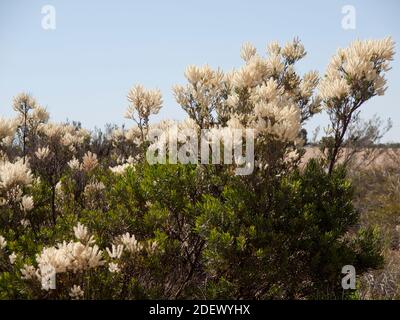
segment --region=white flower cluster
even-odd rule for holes
[[[3,143],[4,145],[8,145],[11,143],[14,136],[17,128],[16,123],[14,120],[10,120],[0,117],[0,147]]]
[[[111,273],[119,273],[121,270],[118,264],[119,263],[111,262],[109,264],[109,268],[108,268]]]
[[[21,278],[25,280],[31,280],[35,279],[40,280],[41,278],[39,270],[30,265],[24,264],[23,268],[20,270],[22,275]]]
[[[23,190],[25,186],[30,186],[33,180],[33,176],[29,167],[28,164],[23,162],[23,159],[19,159],[13,163],[6,160],[4,161],[0,161],[0,206],[3,205],[15,203],[19,203],[19,205],[22,211],[27,212],[33,209],[34,205],[33,198],[30,196],[23,195]]]
[[[108,270],[112,273],[117,273],[121,272],[121,266],[125,265],[126,261],[120,259],[125,251],[129,254],[137,254],[143,250],[144,250],[149,254],[154,254],[158,247],[157,241],[148,241],[144,243],[144,245],[137,240],[134,235],[130,235],[128,232],[120,236],[115,239],[116,244],[112,244],[111,248],[106,248],[108,255],[111,260],[108,264]],[[130,259],[127,261],[131,261],[131,257]]]
[[[44,160],[48,158],[51,154],[51,152],[48,146],[44,147],[38,148],[36,152],[35,151],[35,156],[40,160]]]
[[[211,115],[213,111],[221,112],[224,100],[224,94],[225,93],[227,81],[221,69],[213,70],[207,65],[200,67],[190,65],[185,69],[185,76],[188,82],[187,86],[175,85],[173,88],[174,95],[176,100],[188,114],[197,124],[203,128],[209,128],[212,124],[213,120]]]
[[[121,268],[126,262],[120,259],[125,251],[129,254],[138,254],[143,250],[149,254],[154,254],[158,248],[158,243],[154,240],[149,240],[143,243],[139,242],[133,234],[127,233],[115,238],[116,244],[112,244],[111,248],[106,248],[107,253],[111,260],[108,265],[108,270],[112,273],[117,273],[121,272]]]
[[[89,172],[95,169],[98,165],[97,155],[89,151],[83,156],[82,161],[82,167],[83,171],[88,172]]]
[[[211,69],[208,65],[202,67],[198,67],[193,65],[191,65],[186,68],[185,72],[185,76],[191,85],[196,86],[210,87],[214,86],[218,86],[223,78],[223,74],[221,70],[217,70],[215,71]]]
[[[7,242],[4,237],[0,235],[0,250],[2,250],[6,247],[7,243]]]
[[[81,162],[77,159],[74,156],[68,163],[69,168],[73,171],[81,171],[81,170],[87,173],[92,171],[97,167],[99,163],[96,154],[89,151],[84,154],[84,155]]]
[[[136,145],[140,145],[141,144],[140,135],[141,135],[140,130],[138,127],[139,126],[133,126],[125,131],[124,134],[124,138],[128,141],[135,143]]]
[[[119,128],[117,127],[107,134],[106,139],[112,143],[113,147],[117,149],[121,147],[122,148],[128,144],[132,144],[138,146],[139,146],[143,143],[143,139],[142,132],[138,125],[135,125],[128,129],[123,128],[125,127]],[[119,164],[126,161],[122,159],[118,160]],[[121,154],[116,156],[119,158],[122,158]]]
[[[104,183],[97,181],[93,181],[91,182],[85,186],[85,188],[84,192],[85,196],[90,196],[88,195],[96,194],[101,192],[106,188],[104,184]]]
[[[110,258],[115,259],[119,259],[121,256],[123,252],[124,246],[122,245],[118,245],[112,244],[111,250],[108,248],[106,248],[106,250]]]
[[[332,100],[341,100],[345,98],[349,95],[363,95],[362,89],[371,95],[383,95],[386,89],[386,80],[383,74],[389,70],[389,62],[393,59],[394,51],[394,42],[390,37],[380,40],[354,41],[348,48],[340,49],[332,59],[328,66],[325,77],[319,87],[319,94],[327,103],[328,107],[332,105]]]
[[[112,167],[109,168],[111,171],[112,172],[117,175],[122,175],[127,169],[132,167],[132,164],[128,163],[124,163],[126,164],[119,165]]]
[[[80,161],[74,157],[68,162],[68,167],[73,171],[80,171],[82,168]]]
[[[69,295],[72,298],[70,299],[77,300],[82,299],[84,295],[84,291],[82,290],[80,286],[76,285],[74,285],[71,289]]]
[[[134,165],[137,161],[138,160],[131,156],[126,159],[123,157],[119,157],[117,161],[119,164],[118,165],[109,167],[110,170],[116,175],[121,175],[129,168],[133,168],[131,169],[135,170],[135,166]]]
[[[289,42],[282,48],[275,42],[270,44],[267,49],[269,55],[263,59],[250,44],[245,44],[242,49],[242,56],[246,63],[242,68],[232,73],[232,89],[227,99],[227,103],[231,108],[232,112],[237,114],[239,119],[248,118],[241,123],[246,126],[256,130],[257,135],[272,135],[283,141],[298,142],[298,137],[301,126],[301,113],[298,105],[299,95],[301,100],[306,101],[310,99],[318,82],[318,74],[314,72],[307,73],[301,82],[295,74],[291,64],[305,56],[304,46],[298,41]],[[294,82],[291,91],[281,84],[285,80]],[[247,110],[239,110],[247,105]],[[248,116],[243,118],[243,111]],[[247,101],[243,97],[247,97]]]
[[[286,44],[282,49],[276,41],[267,46],[268,57],[264,58],[257,54],[256,49],[251,44],[247,43],[244,44],[241,51],[241,55],[246,64],[237,71],[233,71],[230,77],[232,80],[234,86],[241,89],[251,88],[261,84],[272,77],[277,78],[281,75],[287,65],[287,64],[291,65],[305,56],[304,46],[296,38],[294,41],[286,43]]]
[[[13,98],[13,109],[18,112],[25,112],[25,110],[35,109],[38,105],[36,100],[29,94],[24,92],[19,94]]]
[[[22,279],[29,280],[37,280],[42,283],[42,288],[47,291],[50,287],[48,285],[44,285],[48,276],[49,270],[50,270],[56,274],[71,272],[75,273],[97,268],[104,265],[103,253],[97,245],[93,245],[95,239],[89,233],[87,228],[83,225],[79,223],[73,228],[74,230],[75,236],[79,241],[62,242],[53,247],[47,247],[43,248],[41,253],[36,255],[37,269],[30,265],[25,264],[21,271]],[[16,259],[16,254],[15,257],[10,256],[10,261]]]
[[[125,140],[126,136],[125,137],[126,131],[122,128],[116,128],[112,130],[109,136],[109,140],[111,140],[114,146],[118,143]]]
[[[305,74],[304,75],[302,81],[299,86],[300,94],[303,98],[309,99],[313,95],[314,89],[318,86],[319,80],[319,76],[317,72],[315,71],[311,71]]]
[[[32,196],[28,196],[24,195],[21,200],[21,204],[20,205],[22,210],[25,212],[31,211],[34,207],[34,203],[33,198]]]
[[[90,137],[90,133],[86,129],[80,128],[78,129],[72,125],[66,124],[61,124],[50,122],[48,123],[44,123],[39,126],[39,131],[47,137],[52,143],[57,144],[59,143],[64,146],[68,148],[73,152],[74,152],[77,146],[81,145],[84,141]]]
[[[199,67],[189,66],[184,72],[189,84],[185,87],[176,85],[173,89],[176,100],[190,116],[199,127],[206,128],[221,127],[221,123],[214,119],[215,112],[223,120],[223,125],[229,128],[234,123],[228,120],[235,118],[234,124],[241,123],[241,127],[255,129],[257,135],[269,135],[281,140],[292,142],[299,142],[298,138],[302,120],[302,114],[299,105],[314,107],[313,112],[318,111],[318,103],[311,104],[314,92],[319,80],[318,74],[314,72],[306,73],[302,79],[295,74],[293,64],[305,55],[304,47],[297,39],[287,43],[282,49],[276,41],[268,46],[268,56],[264,58],[260,56],[254,46],[248,43],[244,44],[241,50],[241,56],[245,62],[242,67],[225,74],[220,70],[213,70],[208,66]]]
[[[137,240],[136,239],[134,235],[130,235],[128,232],[120,236],[120,241],[123,245],[126,250],[131,253],[135,253],[140,251],[143,249],[143,245]]]
[[[49,119],[49,115],[48,111],[44,108],[40,106],[37,106],[33,111],[31,117],[32,120],[37,123],[44,123],[48,121]]]
[[[124,249],[124,245],[120,244],[118,245],[112,244],[111,250],[108,248],[106,248],[106,250],[108,254],[111,259],[120,259],[122,255]],[[121,271],[120,267],[117,262],[110,262],[109,264],[109,268],[108,268],[111,273],[118,273]]]
[[[17,122],[20,126],[27,124],[32,127],[35,127],[39,125],[47,122],[49,118],[49,115],[46,109],[42,107],[37,103],[36,99],[29,94],[25,93],[21,93],[14,97],[13,102],[13,109],[18,113]]]
[[[40,271],[49,269],[49,267],[54,269],[56,273],[63,273],[69,271],[75,272],[88,270],[89,269],[96,268],[103,265],[105,263],[102,259],[102,252],[97,245],[92,246],[83,244],[80,242],[75,242],[71,241],[67,243],[63,242],[53,247],[44,248],[41,253],[36,256],[36,260]]]
[[[17,258],[17,256],[15,252],[12,252],[10,256],[9,254],[9,260],[10,264],[14,264]]]
[[[30,185],[32,183],[33,177],[31,171],[26,163],[24,163],[22,159],[20,159],[13,163],[6,161],[0,161],[0,189],[7,190],[16,187],[22,187]]]
[[[152,114],[157,114],[161,107],[163,102],[160,90],[146,90],[142,85],[135,85],[129,92],[127,97],[130,104],[125,115],[125,117],[129,119],[133,119],[137,121],[140,119],[147,119]],[[138,115],[139,119],[136,119],[136,114]]]
[[[278,85],[277,80],[269,79],[266,83],[258,86],[254,90],[250,98],[254,104],[254,118],[250,121],[250,125],[256,130],[256,133],[263,134],[263,133],[272,134],[282,140],[287,141],[296,141],[301,127],[301,117],[299,108],[290,98]]]
[[[74,234],[77,240],[78,240],[85,244],[93,244],[95,241],[93,236],[89,234],[88,228],[79,222],[78,223],[75,227],[73,227]]]
[[[306,53],[304,47],[298,39],[296,39],[292,42],[290,42],[286,43],[284,47],[280,51],[283,57],[287,59],[288,61],[292,63],[304,57]]]

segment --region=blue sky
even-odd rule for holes
[[[172,0],[112,1],[0,0],[0,116],[12,116],[12,97],[22,91],[31,92],[50,112],[54,121],[79,120],[87,128],[102,127],[107,123],[130,123],[122,117],[127,106],[126,95],[130,87],[139,82],[150,88],[157,87],[163,91],[164,107],[155,120],[163,118],[183,119],[185,115],[173,98],[171,88],[173,84],[184,83],[183,69],[189,64],[219,66],[226,70],[242,65],[239,53],[241,43],[251,41],[261,52],[265,52],[266,43],[275,40],[283,43],[298,36],[305,45],[308,55],[297,67],[301,74],[311,69],[317,70],[322,74],[330,58],[338,47],[346,46],[354,39],[380,38],[391,34],[396,43],[400,43],[400,2],[396,0],[374,1],[363,0],[329,1],[303,0],[255,1],[221,0],[184,1]],[[391,117],[394,126],[384,141],[400,141],[400,56],[397,52],[388,77],[389,88],[384,97],[376,97],[365,105],[362,114],[365,119],[377,114],[384,119]],[[56,10],[56,30],[44,30],[41,25],[43,15],[41,11],[43,5],[53,5]],[[343,15],[341,11],[343,5],[353,5],[356,10],[356,30],[344,30],[341,25]],[[306,126],[310,131],[317,125],[324,125],[328,122],[325,115],[318,115]]]

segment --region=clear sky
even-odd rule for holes
[[[199,1],[183,0],[102,1],[54,0],[0,0],[0,116],[13,116],[11,105],[13,96],[22,91],[31,92],[50,112],[54,121],[79,120],[86,128],[102,127],[107,123],[130,123],[122,117],[127,106],[126,95],[131,86],[140,83],[150,88],[156,87],[161,89],[164,97],[164,106],[155,120],[163,118],[183,119],[185,115],[173,98],[171,85],[184,82],[183,71],[188,64],[219,66],[226,70],[242,65],[239,54],[241,43],[251,41],[261,52],[265,52],[266,43],[275,40],[283,43],[298,35],[309,53],[297,69],[302,73],[314,68],[322,74],[330,58],[338,47],[346,46],[354,39],[380,38],[391,35],[396,42],[396,51],[400,52],[400,0],[371,1],[367,0],[324,1],[318,0],[291,1],[287,0],[268,1],[244,0],[203,0]],[[377,114],[384,119],[391,117],[394,126],[384,141],[400,141],[400,54],[396,53],[393,69],[388,74],[389,89],[384,97],[376,97],[366,104],[362,114],[365,119]],[[56,11],[56,30],[46,30],[42,28],[42,9],[43,5],[53,5]],[[343,5],[353,5],[356,10],[356,28],[349,30],[342,29]],[[326,125],[326,116],[321,115],[315,117],[307,126],[311,131],[317,124]]]

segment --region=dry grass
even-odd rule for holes
[[[387,168],[398,167],[400,166],[400,148],[365,148],[361,150],[347,149],[345,148],[338,162],[340,163],[347,162],[353,170],[377,169],[384,170]],[[302,160],[302,163],[306,163],[309,159],[314,158],[318,158],[322,156],[322,153],[318,147],[305,147],[306,152]]]
[[[364,299],[400,299],[400,149],[382,149],[374,159],[368,163],[364,162],[362,157],[357,158],[350,171],[356,193],[355,204],[361,213],[361,226],[370,226],[379,228],[384,245],[383,252],[385,259],[385,264],[383,269],[367,273],[360,280],[360,296]]]

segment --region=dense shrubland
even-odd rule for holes
[[[295,64],[306,55],[303,45],[296,39],[282,47],[277,43],[268,45],[266,57],[260,56],[250,44],[243,45],[241,53],[245,65],[230,72],[203,67],[189,66],[185,73],[188,84],[173,88],[177,102],[188,115],[188,119],[179,123],[167,120],[152,124],[149,117],[159,112],[163,102],[159,91],[136,86],[128,93],[129,107],[125,116],[135,123],[130,129],[111,126],[104,131],[89,132],[76,123],[50,123],[48,113],[28,94],[17,95],[14,100],[15,119],[0,119],[0,298],[64,299],[223,298],[241,299],[332,298],[355,298],[363,291],[343,291],[341,285],[343,265],[354,265],[360,278],[384,264],[384,241],[373,224],[360,223],[360,211],[355,208],[355,191],[345,166],[338,162],[344,150],[352,145],[357,131],[353,129],[363,103],[386,90],[385,74],[394,53],[394,44],[390,38],[381,40],[356,41],[347,48],[338,50],[321,80],[314,70],[301,76],[295,71]],[[251,175],[235,176],[233,165],[181,164],[149,164],[146,160],[149,130],[159,128],[168,139],[175,138],[182,144],[188,137],[174,136],[173,125],[198,132],[202,129],[218,130],[222,128],[253,128],[255,133],[255,167]],[[319,112],[328,112],[331,122],[321,143],[322,156],[300,165],[304,152],[304,123]],[[55,278],[46,278],[55,273]]]

